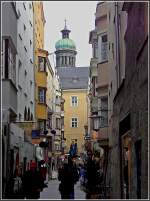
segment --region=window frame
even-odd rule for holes
[[[38,56],[38,71],[41,72],[46,72],[46,57]],[[40,59],[43,59],[44,60],[44,64],[42,65],[44,65],[41,69],[40,63]]]
[[[71,120],[71,128],[78,128],[78,118],[76,117],[72,117]],[[74,125],[74,126],[73,127],[73,125]]]
[[[42,104],[46,104],[46,88],[42,87],[38,87],[38,103]],[[42,95],[40,94],[40,90],[43,90],[43,94]],[[42,98],[43,99],[41,102],[41,96]]]
[[[78,96],[74,95],[72,96],[71,97],[71,106],[73,107],[77,107],[78,105]],[[74,100],[73,102],[73,97],[76,97],[76,101]]]
[[[108,62],[108,36],[107,32],[103,32],[105,33],[100,33],[98,36],[98,61],[99,63]],[[106,36],[107,38],[107,42],[102,42],[102,37],[103,37]]]

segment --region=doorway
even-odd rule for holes
[[[137,198],[140,199],[141,199],[141,140],[139,140],[135,142],[135,146],[136,160],[137,174]]]
[[[123,193],[123,198],[125,199],[129,199],[131,183],[131,155],[132,143],[131,145],[132,140],[130,135],[129,132],[125,134],[124,134],[121,139],[122,143],[121,142],[122,146],[122,177]]]

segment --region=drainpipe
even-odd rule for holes
[[[121,82],[120,77],[121,77],[120,66],[120,40],[119,42],[120,37],[119,24],[119,19],[118,6],[118,2],[115,2],[115,28],[116,44],[116,66],[117,82],[117,90],[119,87]],[[123,189],[122,174],[122,159],[121,161],[122,157],[121,143],[121,139],[119,135],[119,144],[120,154],[119,152],[120,156],[120,195],[122,199],[123,197]]]
[[[119,25],[119,21],[118,6],[118,2],[115,2],[115,28],[116,44],[116,63],[117,79],[117,88],[119,88],[120,84],[120,73],[121,75],[120,68],[120,41],[119,43],[120,36]]]

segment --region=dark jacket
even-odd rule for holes
[[[29,170],[31,171],[28,171],[24,174],[23,179],[23,186],[24,196],[29,199],[32,198],[30,199],[34,198],[32,199],[38,199],[40,196],[40,192],[43,188],[44,182],[41,175],[39,171],[35,170]]]
[[[63,168],[59,169],[58,176],[58,180],[61,181],[59,188],[60,192],[69,192],[67,193],[74,191],[74,185],[79,179],[78,171],[77,170],[76,166],[69,164],[64,164]]]

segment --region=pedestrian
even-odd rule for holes
[[[59,168],[58,175],[58,180],[62,182],[60,183],[59,187],[59,190],[61,194],[61,198],[64,199],[74,199],[74,187],[75,183],[79,180],[79,177],[77,169],[75,165],[76,164],[73,164],[72,158],[69,157],[68,159],[68,163],[64,163],[63,167],[60,170]]]
[[[53,156],[51,160],[52,162],[52,170],[55,170],[55,158]]]
[[[86,187],[87,194],[86,195],[86,199],[92,199],[92,196],[98,193],[97,190],[98,178],[99,180],[98,175],[99,167],[97,165],[95,160],[93,160],[93,156],[92,151],[88,151],[87,153],[88,157],[86,167],[86,180],[87,178]]]
[[[24,196],[27,199],[39,199],[40,197],[40,193],[43,189],[44,185],[44,181],[41,175],[39,170],[37,170],[36,162],[35,164],[32,160],[32,163],[30,165],[30,170],[27,171],[23,176],[23,180],[22,180]]]
[[[23,194],[22,179],[21,169],[20,168],[16,168],[14,174],[14,179],[13,194],[14,192],[13,197],[15,199],[20,199],[24,198]]]

